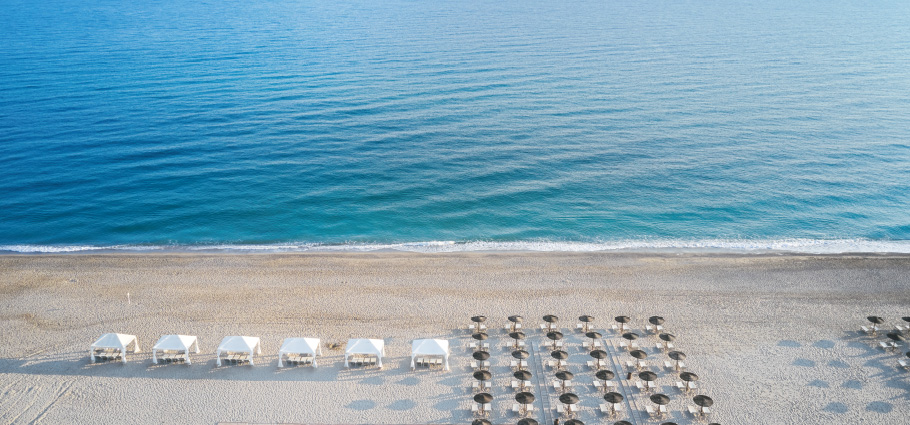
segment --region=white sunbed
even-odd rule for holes
[[[517,414],[521,414],[524,409],[524,413],[528,413],[533,412],[534,408],[534,405],[532,404],[525,405],[523,410],[522,405],[518,403],[513,403],[512,407],[512,411]]]
[[[492,388],[492,383],[489,381],[483,381],[483,386],[484,390],[488,390]],[[472,384],[472,389],[475,390],[479,390],[480,388],[480,382],[475,380]]]
[[[489,350],[490,346],[490,344],[485,342],[481,344],[478,344],[478,342],[472,342],[468,344],[468,347],[472,349],[477,349],[479,346],[486,350]]]
[[[684,392],[693,390],[697,389],[697,384],[694,382],[690,382],[688,386],[689,387],[687,387],[685,382],[680,381],[676,381],[676,386],[679,390]]]
[[[489,368],[490,366],[490,362],[488,361],[481,361],[479,362],[475,360],[472,360],[470,364],[471,368],[476,369],[485,368]]]
[[[676,369],[676,362],[666,361],[664,363],[665,368],[670,369]],[[682,370],[686,368],[685,363],[681,361],[680,361],[678,365],[679,370]]]
[[[704,407],[702,412],[699,407],[690,405],[689,404],[688,409],[689,413],[694,416],[698,417],[699,416],[706,415],[710,414],[710,408],[706,407]]]
[[[602,413],[607,414],[612,414],[615,412],[622,412],[622,404],[618,403],[610,403],[608,404],[600,404],[599,406]],[[612,411],[611,409],[612,406]]]
[[[910,361],[909,361],[901,359],[897,361],[899,362],[898,363],[899,367],[909,370],[910,370]]]
[[[518,368],[519,366],[519,360],[512,360],[510,363],[510,367],[514,368]],[[527,360],[521,360],[520,363],[522,368],[527,368],[528,364]]]
[[[605,381],[595,380],[597,379],[593,380],[593,386],[598,390],[607,389],[611,389],[615,388],[615,382],[611,381]]]
[[[653,326],[655,325],[646,325],[645,329],[646,329],[647,332],[655,333],[659,333],[663,331],[664,330],[663,326],[659,325]]]
[[[548,360],[546,364],[551,368],[555,368],[557,365],[555,358],[551,360]],[[559,366],[563,367],[567,366],[567,361],[565,360],[559,360]]]

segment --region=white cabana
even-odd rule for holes
[[[449,343],[447,340],[437,339],[419,339],[412,342],[411,364],[411,368],[415,370],[415,358],[418,356],[437,356],[442,357],[444,365],[444,370],[449,370],[449,364],[448,360],[449,356]]]
[[[134,353],[139,352],[140,350],[136,336],[116,333],[108,333],[103,335],[91,345],[91,359],[93,363],[96,359],[96,352],[100,351],[111,350],[119,351],[122,361],[126,363],[126,354],[128,347],[132,344]]]
[[[198,340],[196,336],[180,335],[163,335],[152,348],[153,363],[158,364],[158,351],[171,352],[182,355],[187,364],[191,364],[189,353],[195,345],[194,353],[199,353]]]
[[[261,354],[261,349],[260,338],[256,337],[242,336],[228,336],[222,340],[217,350],[217,360],[216,362],[218,366],[222,366],[222,353],[248,353],[250,365],[254,365],[253,356],[254,354]]]
[[[345,367],[349,367],[349,359],[352,355],[369,356],[373,356],[377,357],[377,366],[382,369],[382,358],[385,354],[384,347],[384,340],[378,339],[350,339],[347,344],[345,355]]]
[[[296,355],[306,355],[312,357],[312,363],[313,367],[318,367],[316,360],[317,354],[322,356],[322,352],[319,338],[286,338],[283,343],[279,351],[278,367],[283,367],[283,360],[285,356]]]

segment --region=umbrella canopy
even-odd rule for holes
[[[518,340],[523,339],[525,338],[525,334],[523,332],[519,331],[514,331],[516,332],[510,332],[509,335],[512,338]]]
[[[902,317],[901,319],[906,322],[910,322],[910,316],[904,316],[906,317]]]
[[[479,315],[477,316],[475,316],[471,317],[471,321],[476,323],[480,323],[485,322],[487,318],[485,316]]]
[[[602,335],[598,332],[594,331],[590,331],[585,334],[588,338],[597,339],[602,337]]]
[[[622,336],[623,338],[628,340],[631,341],[635,340],[639,338],[639,335],[636,333],[630,332],[629,332],[622,334]]]
[[[511,315],[513,316],[509,316],[508,319],[509,321],[515,323],[519,323],[523,322],[523,317],[519,315]]]
[[[489,359],[490,357],[490,353],[486,351],[477,351],[472,354],[473,358],[477,360],[484,361]]]
[[[561,402],[565,404],[575,404],[579,402],[579,399],[577,395],[573,393],[564,393],[559,396],[560,403]]]
[[[665,321],[663,317],[659,316],[652,316],[647,320],[652,324],[658,326],[662,325]]]
[[[615,321],[622,324],[626,324],[630,322],[631,320],[632,319],[628,316],[616,316],[615,319]]]
[[[613,423],[615,424],[612,425],[632,425],[630,422],[623,420]]]
[[[649,397],[652,402],[659,405],[665,405],[669,404],[670,400],[670,399],[667,395],[663,394],[654,394]]]
[[[480,393],[476,394],[473,398],[475,402],[482,404],[486,404],[491,402],[493,400],[493,396],[491,394],[487,393],[483,392],[485,393]]]
[[[563,423],[566,425],[583,425],[585,424],[581,421],[577,419],[570,419],[566,421]]]
[[[909,350],[906,354],[907,357],[910,358],[910,352]]]
[[[901,333],[896,332],[891,332],[886,334],[887,337],[895,341],[902,341],[906,339],[900,334]]]
[[[640,360],[646,358],[648,354],[641,350],[631,350],[629,354],[633,357]]]
[[[538,421],[535,420],[531,418],[524,418],[520,420],[519,420],[517,424],[518,425],[539,425]]]
[[[668,356],[672,359],[678,361],[685,360],[686,356],[683,352],[677,351],[669,351]]]
[[[570,380],[574,378],[574,374],[566,370],[562,370],[555,373],[555,376],[559,379],[565,381]]]
[[[476,419],[472,421],[472,425],[492,425],[492,424],[489,420],[483,419]]]
[[[595,318],[593,316],[587,315],[581,315],[583,316],[579,316],[579,321],[586,323],[588,323],[593,322]]]
[[[867,320],[874,324],[882,324],[884,323],[884,319],[882,317],[876,316],[869,316],[868,315]]]
[[[603,397],[605,401],[612,403],[619,403],[623,401],[624,397],[620,394],[616,392],[607,392]]]
[[[561,350],[551,351],[551,357],[552,357],[558,360],[564,360],[568,358],[568,353],[565,351]]]
[[[534,402],[535,398],[533,394],[529,392],[520,392],[515,395],[515,399],[518,403],[525,404],[530,404]]]
[[[603,350],[593,350],[588,354],[592,357],[599,360],[607,358],[608,354]]]
[[[677,423],[673,422],[665,422],[663,423],[659,424],[661,425],[678,425]]]
[[[692,398],[696,405],[703,407],[709,407],[713,405],[713,399],[707,396],[703,395],[696,395],[696,396]]]
[[[615,373],[613,371],[605,369],[601,369],[603,370],[598,370],[595,374],[595,378],[602,380],[610,380],[614,378],[615,377]]]
[[[492,374],[488,371],[484,370],[479,370],[481,371],[476,371],[473,373],[473,377],[478,380],[480,381],[484,381],[489,380],[492,378]]]
[[[562,339],[564,335],[561,332],[557,331],[551,331],[546,334],[547,338],[554,341]]]
[[[693,382],[698,380],[699,378],[697,374],[690,372],[683,372],[679,374],[680,379],[687,382]]]
[[[638,374],[639,378],[645,381],[654,381],[657,379],[657,375],[653,372],[649,371],[643,371]]]
[[[472,338],[476,340],[480,340],[480,341],[488,339],[488,334],[481,332],[477,332],[479,333],[474,333],[472,334]]]
[[[526,370],[520,370],[513,373],[514,377],[519,380],[526,381],[530,380],[532,376],[532,373]]]
[[[530,354],[527,351],[523,350],[517,350],[512,352],[512,357],[522,360],[528,358]]]
[[[543,315],[543,320],[548,323],[556,323],[558,320],[558,316],[552,315],[545,315],[544,317]]]
[[[660,339],[667,342],[672,342],[676,339],[675,335],[667,333],[661,333],[659,336]]]

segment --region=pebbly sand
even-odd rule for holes
[[[895,368],[902,353],[886,353],[875,345],[884,337],[870,338],[857,332],[868,314],[885,316],[889,328],[910,314],[910,256],[835,256],[564,253],[462,253],[456,254],[350,253],[342,254],[206,254],[0,255],[0,423],[188,423],[453,424],[470,422],[469,316],[488,315],[494,380],[493,424],[515,423],[506,333],[507,315],[523,314],[531,346],[541,341],[541,315],[560,315],[581,407],[579,418],[587,424],[613,423],[596,410],[602,399],[591,385],[594,372],[583,364],[589,359],[574,328],[580,314],[591,314],[619,362],[630,357],[612,345],[620,340],[609,328],[615,315],[632,315],[634,328],[642,330],[649,315],[663,315],[690,369],[701,377],[698,391],[715,399],[712,420],[725,424],[851,423],[906,424],[910,415],[910,373]],[[384,338],[387,351],[385,370],[343,368],[343,350],[326,350],[319,368],[277,368],[277,351],[284,337],[319,336],[324,343],[343,342],[352,337]],[[451,372],[410,371],[408,355],[412,338],[443,337],[452,340]],[[198,334],[202,350],[191,365],[151,365],[150,348],[161,334]],[[89,363],[88,346],[106,331],[136,334],[143,352],[128,357],[128,363]],[[264,351],[255,366],[215,366],[215,349],[223,335],[260,336]],[[684,410],[693,402],[675,388],[675,374],[654,366],[662,392],[670,396],[670,419],[680,424],[698,423]],[[621,417],[639,425],[649,423],[640,409],[651,402],[622,380],[631,411]],[[643,336],[652,365],[667,358],[652,348],[657,339]],[[546,397],[555,408],[556,392],[535,388],[537,411]],[[537,420],[552,420],[553,414],[536,413]]]

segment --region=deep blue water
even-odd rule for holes
[[[892,250],[910,238],[910,1],[473,1],[147,1],[0,1],[0,249],[23,251],[121,245],[156,246],[382,244],[437,241],[476,242],[477,247],[707,246],[762,247],[839,244],[857,249]]]

